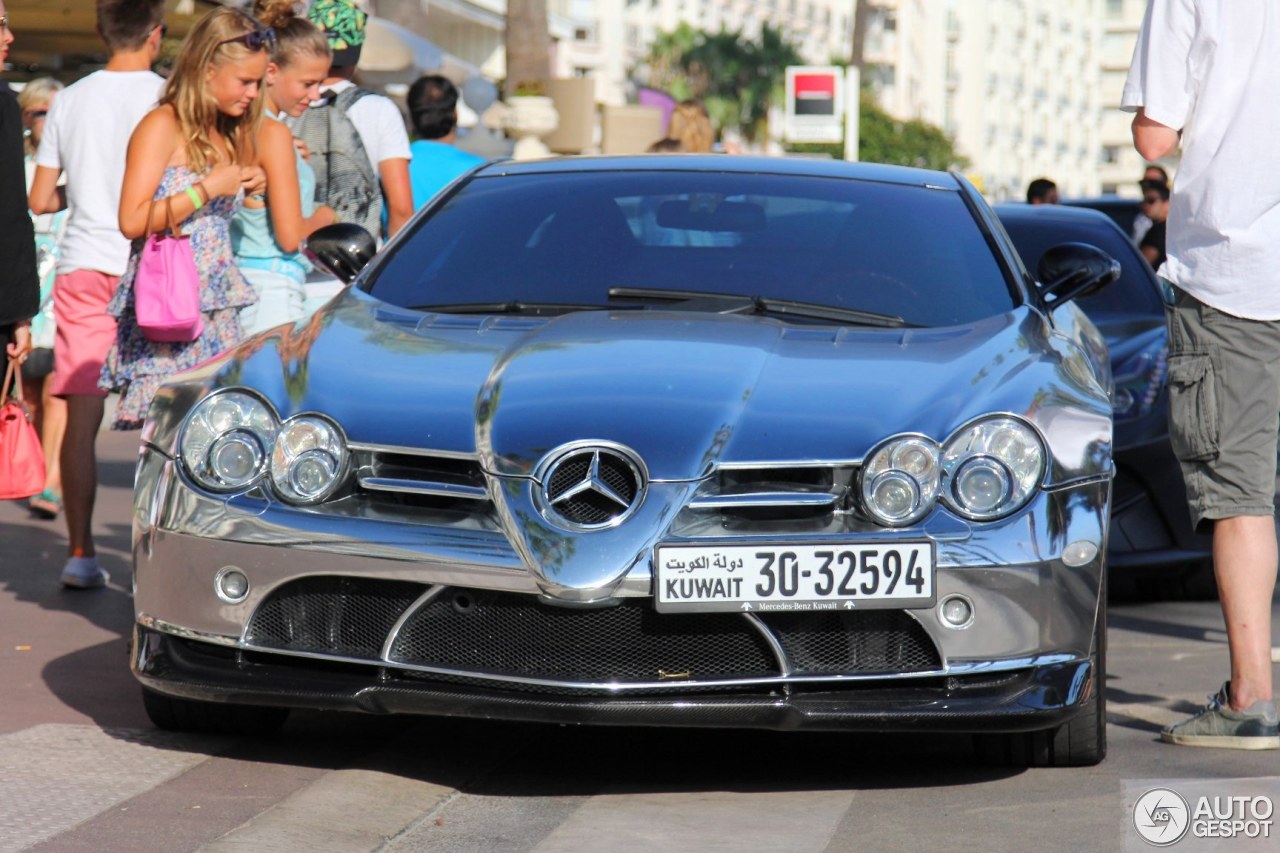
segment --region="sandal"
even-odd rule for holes
[[[45,519],[57,519],[62,507],[62,501],[59,493],[51,489],[46,489],[29,499],[29,508],[36,516]]]

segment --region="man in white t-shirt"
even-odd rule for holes
[[[404,120],[396,105],[384,95],[369,92],[349,107],[346,112],[379,176],[387,220],[387,236],[394,236],[414,213],[409,167],[412,154]],[[347,0],[319,0],[308,9],[308,19],[326,32],[333,54],[329,76],[321,84],[322,92],[336,95],[355,87],[353,78],[365,39],[366,14]]]
[[[1228,635],[1230,678],[1200,713],[1163,731],[1164,741],[1183,745],[1247,749],[1280,749],[1280,726],[1272,693],[1271,610],[1278,567],[1274,512],[1277,425],[1280,420],[1280,169],[1276,169],[1280,119],[1275,99],[1280,89],[1280,14],[1273,0],[1150,0],[1122,98],[1122,108],[1136,112],[1132,131],[1138,152],[1151,162],[1183,147],[1168,214],[1165,262],[1160,271],[1168,309],[1170,434],[1182,468],[1194,523],[1213,528],[1215,571]]]
[[[61,576],[62,584],[76,589],[104,586],[109,577],[97,562],[91,527],[97,485],[95,441],[104,414],[106,393],[97,387],[105,356],[116,339],[116,323],[105,311],[129,259],[130,243],[120,232],[118,219],[127,145],[135,127],[157,102],[165,80],[150,70],[158,56],[164,32],[164,0],[98,0],[97,27],[111,54],[107,66],[65,89],[51,106],[36,159],[37,168],[27,203],[34,214],[42,214],[70,208],[53,286],[56,331],[53,393],[67,400],[67,424],[60,457],[70,554]],[[65,187],[58,180],[65,173]]]

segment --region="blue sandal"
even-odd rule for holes
[[[36,516],[45,519],[57,519],[62,507],[62,500],[60,495],[56,490],[46,489],[29,499],[29,508]]]

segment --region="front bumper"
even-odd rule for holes
[[[1090,660],[1063,661],[1015,671],[843,685],[817,684],[801,689],[747,689],[729,692],[665,692],[660,695],[575,696],[521,692],[407,676],[384,667],[282,660],[165,634],[135,625],[132,659],[133,672],[145,687],[170,696],[201,701],[388,714],[417,714],[567,724],[750,728],[779,730],[987,732],[1035,731],[1055,727],[1077,715],[1081,703],[1100,687]]]

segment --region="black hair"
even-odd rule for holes
[[[1026,199],[1027,203],[1032,203],[1036,201],[1042,201],[1046,199],[1051,191],[1056,189],[1056,184],[1052,181],[1046,178],[1037,178],[1029,183],[1026,193]]]
[[[1145,179],[1139,182],[1144,195],[1148,192],[1154,192],[1158,194],[1162,200],[1168,201],[1171,194],[1167,182],[1155,179]]]
[[[136,50],[144,44],[151,33],[164,22],[164,0],[96,0],[96,17],[98,31],[112,53],[129,50]]]
[[[406,96],[407,106],[416,134],[423,139],[433,140],[445,137],[456,127],[458,94],[456,87],[446,78],[440,75],[424,75],[412,84]]]

